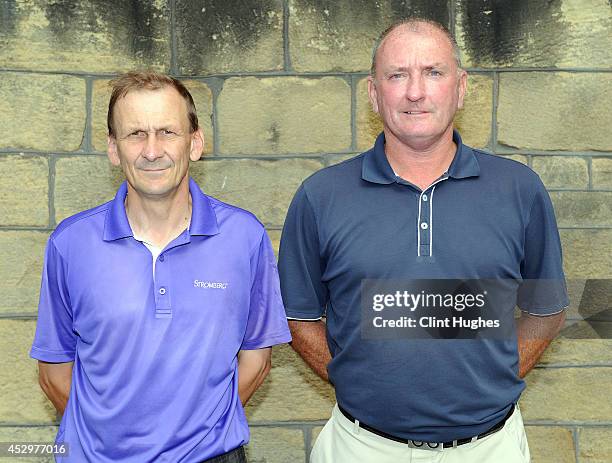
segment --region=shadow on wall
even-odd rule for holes
[[[462,0],[461,5],[461,25],[466,51],[473,60],[473,65],[488,63],[495,64],[503,64],[513,62],[530,40],[541,41],[536,47],[542,54],[545,62],[559,62],[563,42],[565,26],[563,22],[561,8],[562,0],[516,0],[512,1],[498,0]]]
[[[34,1],[31,5],[21,4],[18,11],[16,0],[3,0],[0,5],[0,26],[4,34],[15,32],[20,17],[36,6],[41,7],[49,24],[49,30],[63,43],[78,43],[83,39],[79,35],[83,28],[75,27],[75,23],[83,25],[85,30],[95,31],[102,30],[111,31],[124,30],[123,34],[116,33],[108,34],[113,42],[113,47],[120,50],[126,50],[136,57],[153,60],[156,49],[156,23],[150,18],[159,18],[165,13],[156,7],[156,2],[144,0],[123,1],[89,0],[85,9],[84,2],[71,0],[57,0],[52,2]],[[126,36],[132,38],[128,42],[122,39]]]

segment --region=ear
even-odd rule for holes
[[[190,160],[195,162],[200,159],[204,146],[204,135],[202,129],[198,128],[191,136]]]
[[[373,112],[379,114],[379,110],[378,106],[376,85],[374,77],[370,75],[367,79],[368,85],[368,94],[369,98],[372,108]]]
[[[111,135],[107,135],[107,155],[110,161],[113,166],[120,166],[120,158],[118,154],[117,143],[115,136]]]
[[[458,86],[458,98],[457,109],[463,108],[464,100],[467,88],[467,73],[465,70],[461,70],[460,73]]]

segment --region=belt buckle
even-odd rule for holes
[[[442,452],[444,448],[443,443],[439,442],[426,442],[422,441],[408,440],[407,444],[409,448],[416,449],[434,451]]]

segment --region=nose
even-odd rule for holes
[[[152,131],[147,134],[146,142],[144,146],[142,155],[151,162],[160,157],[163,156],[163,150],[162,145],[158,139],[156,132]]]
[[[420,74],[412,75],[406,81],[406,98],[414,102],[421,100],[425,96],[424,80]]]

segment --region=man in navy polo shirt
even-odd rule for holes
[[[317,374],[334,384],[338,404],[316,442],[310,460],[315,463],[428,461],[435,462],[526,462],[530,458],[520,411],[516,404],[524,387],[524,378],[561,327],[568,302],[562,268],[560,241],[550,200],[538,176],[523,164],[472,149],[464,144],[453,126],[453,116],[462,105],[468,78],[461,66],[457,46],[448,30],[436,22],[414,18],[395,24],[383,33],[375,49],[368,87],[373,110],[381,116],[384,128],[370,151],[314,174],[300,186],[289,209],[282,236],[279,263],[282,291],[293,339],[292,345]],[[364,287],[371,281],[439,282],[448,279],[498,282],[504,288],[495,310],[509,316],[512,329],[515,303],[523,310],[516,332],[501,338],[456,339],[452,336],[418,339],[400,336],[378,339],[367,335],[375,329],[364,322]],[[379,300],[396,310],[404,301],[399,294],[380,294]],[[377,320],[379,333],[385,327]]]
[[[127,178],[112,201],[64,220],[50,236],[46,251],[36,333],[30,355],[39,361],[40,385],[62,416],[57,442],[67,444],[68,456],[58,461],[85,462],[246,462],[243,447],[250,438],[243,407],[270,370],[271,346],[291,341],[282,303],[274,255],[263,225],[250,213],[205,195],[188,174],[189,162],[199,160],[204,144],[192,97],[182,83],[166,75],[150,72],[131,72],[114,80],[108,115],[108,155],[112,165],[121,166]]]

